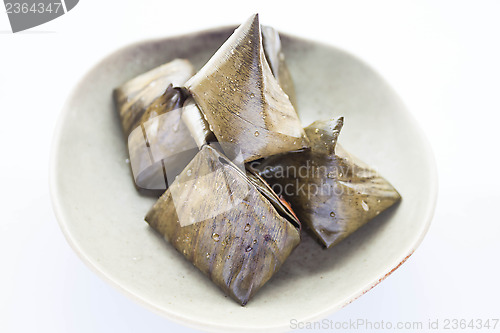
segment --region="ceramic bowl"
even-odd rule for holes
[[[312,321],[326,316],[348,304],[378,284],[410,256],[422,240],[429,226],[436,201],[437,179],[434,159],[428,142],[401,100],[379,75],[357,58],[337,48],[285,35],[281,39],[289,67],[295,82],[300,116],[305,126],[316,120],[344,116],[345,122],[339,141],[349,151],[374,167],[395,186],[404,198],[400,204],[386,211],[334,248],[325,251],[307,235],[278,272],[244,308],[224,295],[211,281],[187,261],[144,222],[144,216],[156,200],[139,194],[133,185],[126,144],[111,97],[113,88],[137,75],[175,58],[187,58],[199,69],[233,31],[234,26],[182,36],[143,42],[122,49],[105,58],[83,78],[67,101],[58,124],[53,146],[51,165],[51,191],[55,213],[68,242],[87,265],[101,277],[130,297],[152,310],[184,325],[210,331],[289,331],[291,320]]]

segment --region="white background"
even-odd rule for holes
[[[328,318],[337,321],[364,318],[373,321],[424,321],[451,318],[500,318],[500,273],[498,257],[500,253],[499,137],[500,87],[500,1],[301,1],[296,4],[290,1],[162,1],[158,0],[114,1],[82,0],[70,13],[24,33],[12,34],[3,7],[0,14],[0,185],[1,189],[0,252],[0,332],[193,332],[137,305],[94,275],[78,258],[64,239],[52,211],[48,187],[48,169],[51,143],[56,121],[70,90],[92,65],[119,47],[148,38],[161,37],[222,25],[239,23],[255,12],[260,12],[261,21],[282,31],[338,46],[362,58],[382,74],[401,96],[427,135],[433,147],[438,165],[440,192],[435,216],[427,237],[413,256],[385,281],[350,305]]]

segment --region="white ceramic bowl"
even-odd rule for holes
[[[51,161],[51,189],[54,208],[61,227],[68,241],[81,259],[100,276],[136,301],[176,322],[203,330],[222,331],[289,330],[291,318],[301,321],[317,320],[345,306],[379,283],[407,259],[423,239],[432,218],[437,192],[437,176],[432,152],[424,136],[399,98],[383,79],[365,64],[351,55],[336,48],[288,36],[282,36],[283,47],[296,85],[300,115],[305,126],[317,119],[345,116],[345,124],[340,137],[341,145],[374,167],[398,189],[404,199],[400,204],[385,212],[337,246],[325,251],[307,235],[278,272],[244,308],[228,298],[206,277],[180,255],[145,223],[143,218],[154,202],[153,198],[139,195],[133,184],[124,137],[111,98],[112,89],[130,78],[175,58],[188,58],[199,69],[234,30],[234,26],[183,36],[139,43],[120,50],[105,58],[84,77],[68,100],[57,127]]]

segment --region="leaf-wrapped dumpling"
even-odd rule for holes
[[[198,151],[196,143],[181,118],[183,104],[187,97],[185,90],[176,87],[184,84],[194,72],[192,65],[186,60],[177,59],[141,75],[129,81],[114,91],[115,103],[121,119],[124,132],[127,138],[131,166],[135,183],[137,187],[150,190],[165,190],[176,175],[181,172]]]
[[[300,224],[294,217],[290,219],[290,213],[280,214],[280,211],[289,210],[278,200],[268,200],[266,189],[262,191],[258,177],[249,179],[244,171],[237,167],[223,155],[209,145],[205,145],[152,208],[146,216],[146,221],[176,248],[182,254],[230,296],[243,305],[275,274],[291,252],[300,242]]]
[[[330,247],[338,243],[381,212],[400,200],[400,195],[389,182],[380,176],[377,172],[361,161],[348,153],[337,143],[338,136],[343,125],[343,117],[333,120],[315,122],[304,129],[311,143],[311,149],[287,153],[269,157],[261,161],[252,163],[254,167],[260,170],[260,174],[273,185],[273,189],[279,192],[278,188],[282,189],[283,195],[291,204],[297,216],[319,240],[325,247]]]
[[[198,73],[197,73],[186,83],[186,87],[191,93],[227,156],[232,159],[241,154],[245,162],[288,151],[300,149],[308,146],[308,141],[296,112],[288,97],[283,91],[273,74],[265,57],[262,42],[261,27],[259,23],[258,15],[254,15],[239,27],[219,49]]]

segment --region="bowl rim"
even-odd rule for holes
[[[109,276],[98,268],[74,238],[66,223],[68,219],[65,215],[63,205],[60,200],[61,196],[57,181],[59,171],[57,167],[59,158],[61,137],[68,113],[67,110],[71,101],[76,97],[80,89],[92,74],[98,71],[102,65],[114,57],[128,50],[144,45],[162,42],[173,39],[221,32],[230,29],[234,29],[237,25],[229,25],[182,34],[137,41],[121,47],[107,55],[90,67],[78,81],[67,98],[57,119],[50,149],[49,168],[49,190],[54,214],[64,236],[72,249],[91,271],[130,299],[143,306],[153,312],[178,324],[195,329],[212,332],[232,332],[236,330],[243,332],[266,331],[286,331],[290,329],[289,325],[260,326],[244,327],[211,322],[200,321],[173,311],[168,311],[150,303],[144,298],[133,292]],[[366,284],[342,303],[335,303],[312,315],[300,319],[301,322],[313,322],[328,316],[350,304],[372,289],[384,280],[409,259],[424,239],[430,227],[434,214],[437,202],[438,190],[438,177],[436,161],[429,141],[423,131],[405,103],[399,98],[405,110],[406,116],[412,121],[417,132],[420,137],[426,158],[426,166],[429,173],[429,179],[430,189],[428,195],[430,205],[425,214],[419,235],[400,258],[399,262],[387,272],[377,277],[375,281]],[[280,32],[281,36],[302,42],[313,43],[320,46],[342,52],[364,66],[380,79],[395,96],[400,96],[373,67],[355,55],[341,48],[315,40]]]

